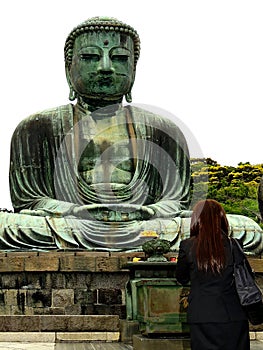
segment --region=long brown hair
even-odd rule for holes
[[[196,244],[195,246],[198,269],[204,271],[212,271],[212,273],[220,273],[225,266],[226,257],[225,256],[223,234],[227,235],[229,227],[225,211],[221,205],[216,201],[211,199],[200,201],[194,206],[191,219],[190,234],[191,237],[196,237]]]

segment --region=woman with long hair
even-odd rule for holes
[[[191,219],[190,234],[190,238],[182,241],[181,240],[176,271],[177,279],[181,284],[185,285],[190,282],[190,294],[188,300],[189,304],[188,309],[188,321],[190,328],[191,346],[191,350],[248,350],[250,349],[248,320],[239,300],[235,287],[233,276],[233,262],[228,235],[229,228],[226,214],[222,206],[216,200],[208,199],[199,202],[194,206]]]

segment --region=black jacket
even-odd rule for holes
[[[233,261],[228,240],[225,238],[225,249],[227,260],[227,265],[221,274],[213,274],[210,272],[206,272],[198,271],[194,249],[193,249],[195,238],[190,238],[180,242],[180,245],[176,275],[178,281],[184,285],[191,281],[191,291],[188,299],[189,303],[188,312],[188,323],[195,323],[225,322],[246,320],[247,319],[246,315],[241,306],[235,289],[233,275]]]

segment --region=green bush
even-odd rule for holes
[[[223,205],[227,213],[229,213],[247,216],[260,223],[260,215],[258,207],[258,200],[257,196],[259,183],[261,178],[263,175],[263,164],[252,165],[248,162],[244,163],[240,162],[237,167],[229,166],[222,166],[210,158],[204,159],[191,159],[192,169],[192,180],[193,188],[192,207],[199,199],[210,198],[215,199]]]

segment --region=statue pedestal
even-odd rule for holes
[[[178,286],[175,279],[175,273],[176,263],[153,263],[143,262],[131,263],[134,257],[139,258],[145,258],[144,253],[116,253],[77,251],[58,251],[53,252],[0,252],[0,337],[16,339],[14,332],[21,339],[32,339],[52,336],[53,341],[99,341],[97,340],[131,342],[134,335],[144,333],[156,337],[162,328],[169,338],[181,335],[184,330],[185,310],[180,308],[179,300],[182,296],[182,287]],[[263,278],[262,259],[250,259],[252,266],[257,273],[257,279],[259,286],[263,289]],[[256,326],[250,326],[250,330],[256,333],[263,330],[262,325]],[[170,252],[168,257],[174,257],[174,253]]]
[[[175,272],[176,264],[172,262],[139,262],[126,264],[131,271],[131,277],[126,288],[126,298],[127,320],[137,320],[139,324],[139,329],[142,335],[148,335],[189,334],[189,329],[186,320],[187,302],[187,298],[189,291],[189,287],[183,287],[179,285],[175,278]]]
[[[44,343],[48,338],[50,342],[85,341],[120,341],[120,319],[126,319],[125,292],[125,287],[129,277],[129,270],[123,269],[123,265],[132,259],[135,254],[77,251],[53,251],[49,252],[0,252],[0,339],[13,339],[13,341],[35,341],[41,339]]]

